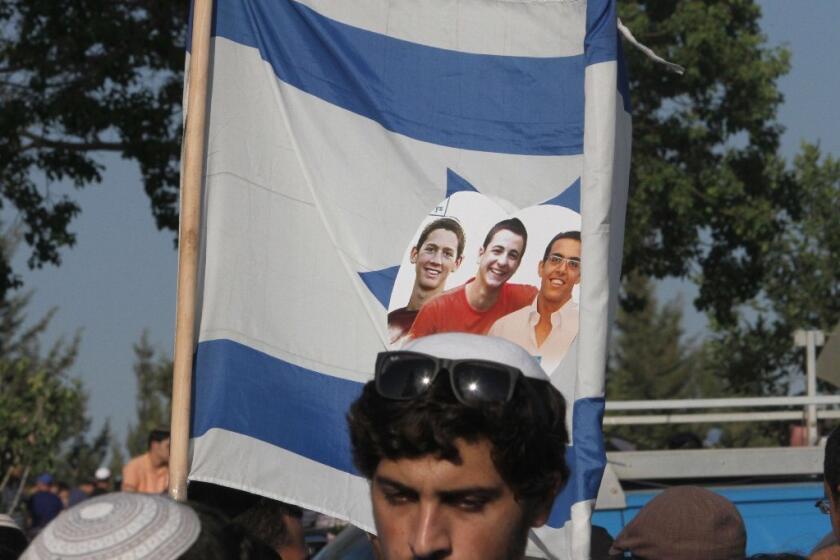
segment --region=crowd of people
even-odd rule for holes
[[[565,453],[568,442],[565,399],[551,384],[539,362],[519,345],[500,339],[464,333],[444,333],[411,340],[403,349],[384,352],[377,357],[374,379],[366,384],[347,416],[355,467],[368,481],[376,535],[369,535],[370,560],[452,559],[519,560],[541,553],[528,548],[530,529],[547,523],[555,498],[570,478]],[[29,500],[29,535],[9,516],[0,516],[0,558],[49,559],[115,558],[196,559],[274,559],[299,560],[306,558],[300,508],[248,493],[201,482],[190,483],[188,503],[177,503],[164,495],[168,480],[168,432],[159,429],[150,434],[148,451],[125,465],[120,491],[109,491],[110,473],[100,469],[92,480],[73,489],[63,487],[46,474],[39,476]],[[708,489],[675,485],[648,502],[614,539],[601,528],[593,528],[590,553],[595,559],[698,560],[792,559],[807,557],[792,553],[746,555],[747,535],[742,517],[732,502]],[[826,501],[819,506],[831,517],[833,531],[809,556],[814,560],[840,559],[840,429],[827,437],[824,471]]]

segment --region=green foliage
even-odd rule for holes
[[[786,215],[797,220],[802,212],[795,204],[800,188],[786,173],[777,153],[782,128],[776,121],[776,111],[782,99],[775,82],[789,69],[789,53],[783,49],[769,49],[759,28],[760,8],[751,0],[703,1],[699,0],[632,0],[619,3],[620,17],[638,39],[666,58],[687,67],[684,76],[669,73],[633,48],[626,48],[633,101],[634,133],[624,263],[624,272],[654,277],[690,277],[700,286],[695,306],[710,313],[720,325],[729,325],[738,321],[733,309],[758,295],[770,265],[768,248],[787,226]]]
[[[795,158],[790,175],[799,187],[796,201],[803,218],[787,213],[782,214],[784,229],[767,247],[766,271],[759,292],[739,314],[742,318],[736,326],[712,325],[716,332],[709,344],[712,363],[728,381],[732,392],[748,395],[787,394],[791,375],[803,371],[804,351],[793,346],[793,331],[798,328],[819,329],[829,332],[840,319],[840,235],[840,161],[830,156],[823,156],[817,146],[803,144],[800,154]]]
[[[137,382],[137,423],[130,427],[127,439],[127,447],[131,456],[135,456],[146,452],[148,435],[153,429],[169,426],[171,411],[170,407],[172,384],[172,362],[167,356],[157,353],[148,340],[148,333],[144,332],[139,342],[133,347],[135,355],[134,371]]]
[[[101,181],[102,166],[93,158],[95,152],[112,151],[138,162],[158,227],[177,230],[177,198],[186,15],[188,3],[147,0],[78,0],[73,2],[0,0],[0,106],[4,107],[0,119],[0,206],[8,204],[21,215],[25,240],[32,250],[29,265],[60,264],[60,248],[74,244],[75,237],[69,226],[81,209],[70,194],[57,192],[50,182],[65,180],[77,187]],[[8,255],[0,255],[0,297],[19,280],[8,266]]]
[[[703,348],[684,340],[681,324],[682,320],[682,303],[678,299],[659,306],[650,280],[636,275],[626,276],[623,288],[626,296],[643,303],[632,311],[620,310],[616,321],[612,353],[607,372],[607,400],[645,400],[691,398],[713,396],[722,392],[721,381],[707,368]],[[670,436],[693,428],[685,425],[645,426],[609,428],[608,435],[622,438],[634,443],[641,448],[664,448]]]
[[[90,442],[84,432],[79,432],[72,438],[62,454],[54,470],[56,479],[72,484],[77,484],[92,478],[97,468],[105,465],[105,460],[112,442],[113,437],[107,420],[97,435]]]
[[[40,350],[40,337],[48,326],[52,312],[30,327],[24,328],[26,320],[25,309],[31,295],[24,295],[0,301],[0,388],[0,453],[0,472],[7,473],[13,468],[18,467],[29,473],[52,470],[59,466],[71,469],[61,457],[65,444],[72,440],[81,442],[90,422],[85,414],[87,397],[78,379],[71,378],[68,373],[75,359],[80,339],[78,335],[69,343],[59,339],[45,354]]]

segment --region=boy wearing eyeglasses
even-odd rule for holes
[[[529,529],[546,523],[554,499],[569,476],[564,456],[568,438],[563,397],[552,387],[540,365],[518,345],[497,338],[461,333],[445,333],[413,340],[402,351],[384,352],[378,356],[374,381],[368,383],[348,414],[354,461],[360,472],[370,480],[373,515],[384,560],[404,560],[422,558],[514,560],[523,558]]]
[[[558,233],[546,246],[543,259],[538,263],[538,273],[541,280],[540,290],[530,305],[503,317],[494,323],[488,334],[507,339],[520,345],[532,355],[539,357],[543,369],[549,373],[553,372],[567,352],[578,331],[578,306],[572,299],[572,289],[580,282],[581,245],[579,230]]]

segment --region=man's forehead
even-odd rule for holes
[[[458,241],[457,235],[451,230],[444,228],[436,228],[430,232],[424,241],[423,245],[444,243],[445,242],[449,242],[453,245],[457,245]]]
[[[520,244],[524,244],[524,239],[522,235],[509,229],[500,229],[492,236],[487,246],[500,245],[505,241],[509,241],[512,240]]]
[[[490,361],[518,368],[526,377],[548,381],[547,376],[537,361],[520,346],[507,340],[496,337],[464,333],[441,333],[415,339],[406,345],[403,349],[426,354],[440,358],[453,360],[466,359],[473,359]]]
[[[581,242],[578,240],[570,238],[562,238],[555,241],[552,245],[551,250],[551,254],[559,253],[563,256],[580,256],[581,246]]]

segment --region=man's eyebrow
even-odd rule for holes
[[[467,497],[476,497],[488,500],[493,500],[499,498],[502,494],[502,490],[501,486],[494,486],[490,487],[482,486],[461,488],[450,490],[439,491],[438,494],[443,500],[456,500]]]
[[[565,259],[570,260],[580,261],[580,257],[574,257],[576,256],[568,257],[567,257],[561,253],[555,252],[550,254],[552,255],[550,256],[557,256]]]
[[[417,491],[410,487],[392,479],[385,477],[381,475],[376,475],[373,480],[374,484],[381,486],[387,487],[389,489],[398,491],[403,492],[417,493]]]

